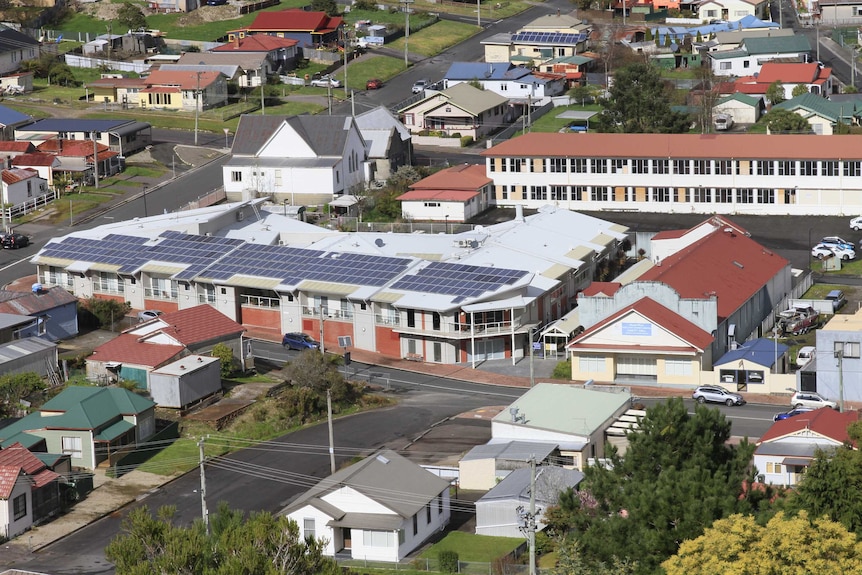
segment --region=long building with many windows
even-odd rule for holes
[[[539,207],[548,203],[571,210],[637,210],[655,212],[786,215],[845,215],[862,213],[862,136],[823,137],[802,135],[708,134],[673,134],[529,133],[502,143],[483,152],[488,176],[494,181],[494,202],[500,206]]]

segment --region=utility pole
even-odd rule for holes
[[[263,64],[260,69],[261,96],[261,115],[265,115],[265,90],[266,78],[263,73]]]
[[[320,305],[319,310],[319,314],[320,324],[319,328],[320,332],[320,352],[325,355],[324,333],[324,329],[325,315],[327,312],[326,308]]]
[[[529,575],[536,575],[536,551],[535,547],[536,517],[535,503],[536,481],[536,467],[535,456],[531,455],[529,460],[531,473],[530,478],[530,495],[529,510],[525,511],[523,506],[518,505],[517,510],[520,520],[519,530],[524,534],[528,541],[529,553]]]
[[[94,176],[95,188],[98,189],[99,187],[99,179],[98,156],[98,144],[95,130],[92,132],[93,144],[93,154],[94,172]]]
[[[205,527],[206,534],[209,534],[208,512],[206,502],[206,488],[204,464],[205,460],[204,443],[204,438],[203,438],[198,442],[199,450],[199,456],[200,478],[201,485],[200,488],[201,495],[202,517]]]
[[[327,399],[328,421],[329,445],[329,449],[331,469],[331,474],[334,474],[336,471],[334,451],[334,440],[332,416],[331,391],[327,388]]]
[[[481,27],[481,18],[480,9],[481,3],[480,5],[481,0],[477,0],[477,26]]]
[[[838,361],[837,364],[838,369],[839,385],[839,411],[843,414],[845,410],[844,399],[843,368],[843,356],[845,350],[841,349],[834,352],[835,357]]]
[[[195,95],[195,110],[194,139],[194,143],[197,147],[198,143],[198,127],[199,113],[200,91],[200,77],[201,71],[196,72],[197,80]]]
[[[535,328],[531,327],[529,333],[529,365],[530,385],[531,389],[534,385],[534,372],[533,343],[534,329]]]
[[[344,89],[345,97],[348,97],[348,58],[349,60],[348,52],[350,44],[350,40],[349,31],[343,28],[343,32],[344,36],[343,38],[344,60]]]
[[[406,17],[405,32],[405,36],[404,59],[405,67],[409,67],[408,52],[408,48],[410,29],[409,21],[410,11],[411,11],[410,6],[415,0],[399,0],[399,3],[404,5],[405,17]]]

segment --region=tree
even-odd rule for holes
[[[312,0],[310,5],[312,11],[323,12],[330,16],[335,16],[339,14],[338,4],[334,0]]]
[[[740,573],[748,575],[805,575],[813,573],[820,575],[839,575],[862,572],[862,543],[857,542],[855,535],[838,523],[824,518],[811,521],[805,511],[794,517],[788,517],[780,511],[764,526],[758,524],[753,516],[734,515],[717,521],[699,537],[682,543],[677,554],[662,563],[667,575],[706,575]]]
[[[19,408],[21,400],[26,398],[36,392],[45,389],[45,383],[39,375],[33,372],[27,372],[23,373],[7,374],[0,377],[0,417],[8,417],[15,416]]]
[[[696,405],[694,416],[689,414],[681,399],[675,398],[648,409],[638,432],[629,434],[629,447],[622,458],[612,449],[609,466],[587,467],[581,489],[592,495],[594,503],[582,504],[572,526],[582,544],[585,555],[592,561],[609,562],[615,557],[639,561],[641,573],[653,573],[660,563],[676,552],[680,541],[697,537],[715,520],[751,508],[748,499],[741,494],[753,448],[746,440],[737,447],[727,445],[731,426],[721,411]]]
[[[123,303],[116,301],[90,297],[81,307],[79,311],[84,311],[89,312],[95,321],[97,327],[111,326],[116,322],[122,319],[131,309],[131,305],[128,301]]]
[[[778,108],[771,110],[759,120],[764,123],[771,132],[782,133],[809,133],[811,128],[807,121],[801,116],[787,109]]]
[[[602,132],[643,133],[681,133],[688,131],[689,123],[687,116],[673,111],[670,107],[671,87],[662,80],[658,69],[650,64],[642,62],[629,65],[617,70],[607,98],[602,100],[604,109],[599,117],[598,129]]]
[[[636,573],[637,563],[615,558],[609,564],[603,563],[592,564],[585,560],[576,539],[568,538],[559,542],[557,548],[558,559],[556,564],[551,571],[551,575],[631,575]]]
[[[253,513],[246,519],[241,512],[230,510],[225,503],[221,503],[216,514],[211,517],[211,533],[207,534],[202,522],[198,519],[189,528],[174,524],[175,507],[167,506],[159,509],[155,518],[146,506],[131,511],[122,524],[123,533],[114,539],[105,549],[105,556],[115,564],[118,575],[148,575],[156,573],[223,575],[243,574],[282,575],[340,575],[340,569],[334,561],[322,555],[325,542],[312,538],[300,539],[297,523],[285,517],[275,517],[268,512]]]
[[[234,363],[234,357],[232,349],[223,343],[218,343],[213,348],[211,353],[213,357],[217,357],[220,362],[220,366],[221,376],[225,378],[230,376],[234,371],[235,364]]]
[[[785,101],[785,90],[783,84],[779,79],[770,84],[765,93],[766,98],[774,105]]]
[[[343,379],[337,364],[339,357],[331,355],[325,355],[314,349],[308,349],[299,354],[297,358],[285,365],[285,374],[294,385],[301,387],[307,387],[319,392],[331,388],[338,381]]]
[[[809,93],[807,86],[803,84],[798,84],[792,89],[791,96],[795,98]]]
[[[130,30],[146,29],[148,27],[146,18],[139,6],[130,2],[125,2],[118,11],[116,20],[121,26]]]

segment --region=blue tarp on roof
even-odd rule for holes
[[[738,349],[729,351],[715,363],[716,366],[729,364],[743,360],[752,362],[765,367],[772,367],[777,358],[785,354],[789,348],[785,345],[770,339],[764,338],[760,338],[743,343]]]
[[[31,117],[10,108],[4,106],[0,106],[0,124],[7,126],[13,125],[31,119]]]
[[[678,26],[660,27],[656,29],[655,34],[659,38],[659,42],[663,44],[665,36],[670,35],[672,40],[682,39],[689,35],[693,40],[699,33],[703,39],[712,34],[720,32],[735,31],[746,29],[777,28],[781,27],[776,23],[761,20],[749,14],[736,22],[719,22],[715,24],[710,24],[692,28],[687,28]]]

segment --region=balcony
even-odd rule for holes
[[[351,321],[354,315],[352,310],[334,309],[330,309],[323,314],[324,320]],[[313,317],[317,317],[320,315],[318,307],[310,307],[304,306],[301,313],[305,316]]]
[[[442,322],[439,329],[433,329],[432,325],[428,324],[423,328],[418,326],[404,326],[399,329],[399,333],[412,334],[436,335],[453,339],[468,339],[472,336],[479,337],[515,333],[525,333],[529,331],[530,325],[514,324],[510,321],[477,324],[472,327],[470,323],[451,322]],[[393,325],[402,325],[398,323]]]
[[[396,315],[389,315],[375,314],[375,322],[377,325],[390,326],[397,326],[401,325],[400,316]]]
[[[280,299],[268,297],[248,295],[241,295],[241,306],[246,307],[266,308],[268,309],[280,307]]]
[[[156,289],[158,288],[145,287],[145,298],[149,299],[169,301],[176,301],[178,298],[178,291],[175,287],[169,290]]]
[[[215,304],[216,300],[215,292],[212,293],[198,294],[198,302],[201,304]]]

